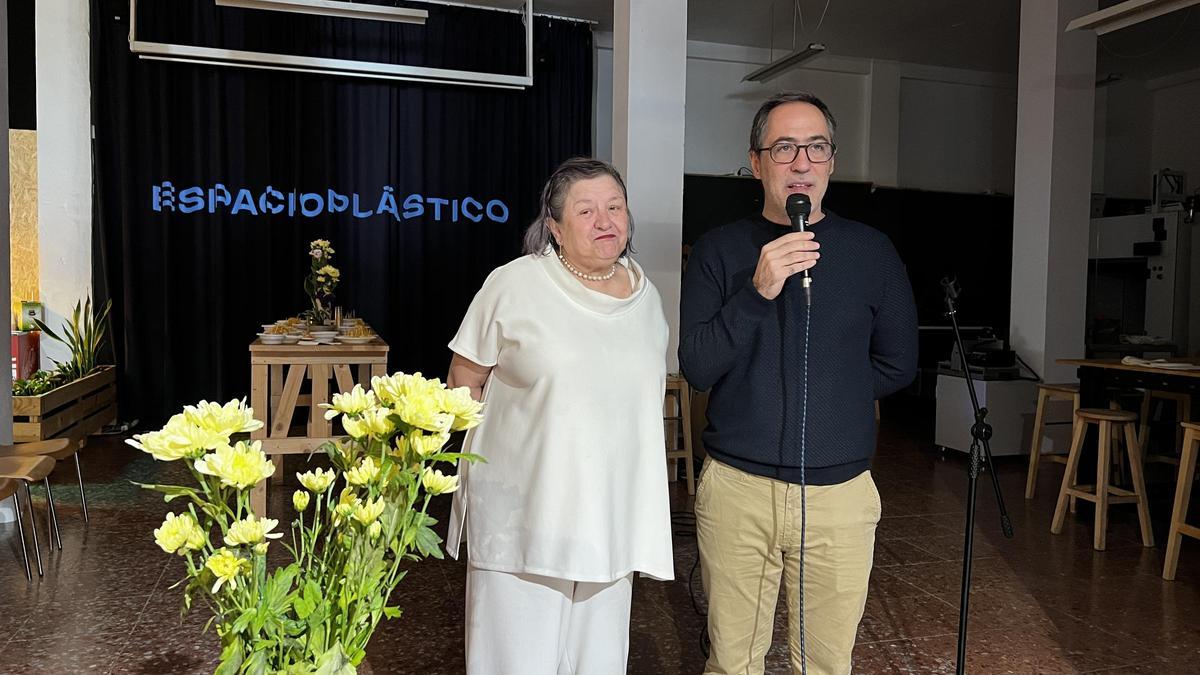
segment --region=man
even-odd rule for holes
[[[770,642],[780,579],[784,580],[789,611],[789,645],[793,671],[802,671],[802,650],[810,673],[849,673],[857,626],[864,610],[881,503],[868,467],[875,447],[874,401],[905,387],[915,376],[917,355],[916,309],[904,267],[886,235],[827,211],[822,203],[835,163],[835,120],[824,103],[809,93],[780,94],[763,103],[752,124],[749,162],[764,191],[763,213],[721,227],[702,236],[692,251],[682,286],[680,362],[689,383],[711,391],[703,440],[709,456],[701,474],[695,508],[704,587],[709,601],[708,627],[712,648],[705,673],[762,673]],[[812,202],[808,232],[792,233],[785,205],[789,194],[805,193]],[[811,306],[807,305],[799,273],[811,269]]]

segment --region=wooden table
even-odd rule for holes
[[[1057,363],[1077,366],[1080,385],[1080,406],[1087,408],[1106,408],[1108,401],[1106,390],[1112,388],[1137,388],[1200,395],[1200,370],[1175,370],[1145,366],[1123,364],[1120,359],[1059,359]],[[1200,359],[1173,359],[1173,361],[1200,365]]]
[[[357,365],[357,383],[369,390],[371,377],[386,375],[389,346],[377,336],[371,343],[357,345],[342,344],[307,346],[297,345],[264,345],[258,338],[249,346],[251,369],[251,403],[256,418],[264,423],[264,427],[251,434],[251,440],[262,440],[263,451],[271,457],[276,467],[275,480],[283,477],[283,454],[308,454],[327,441],[336,440],[331,431],[331,422],[324,418],[324,410],[317,406],[331,401],[330,379],[335,380],[335,392],[349,391],[356,383],[353,369]],[[267,481],[263,481],[252,491],[252,508],[261,516],[266,514]],[[299,436],[292,431],[292,420],[297,406],[310,408],[307,423]],[[303,395],[300,389],[306,380],[311,380],[311,392]]]
[[[1141,389],[1192,394],[1195,401],[1200,392],[1200,370],[1175,370],[1136,365],[1127,365],[1115,359],[1058,359],[1057,363],[1076,366],[1080,385],[1080,399],[1079,404],[1081,408],[1107,408],[1110,397],[1109,392],[1113,389]],[[1085,461],[1080,468],[1080,482],[1092,479],[1093,464]],[[1176,358],[1171,361],[1200,365],[1200,360],[1193,358]],[[1089,440],[1086,447],[1089,453],[1094,451],[1095,443]]]

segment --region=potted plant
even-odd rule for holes
[[[303,488],[292,495],[295,516],[289,527],[250,510],[250,490],[275,470],[257,442],[233,441],[234,434],[256,430],[262,425],[241,400],[222,404],[202,402],[176,415],[160,430],[136,436],[129,443],[163,461],[183,461],[196,486],[141,485],[163,493],[166,501],[182,500],[185,508],[169,515],[153,536],[164,551],[184,557],[187,574],[176,586],[182,586],[185,612],[198,602],[210,607],[222,651],[217,673],[354,673],[380,620],[400,617],[400,608],[388,605],[390,595],[405,573],[401,563],[442,554],[427,510],[432,497],[457,490],[457,479],[435,468],[438,463],[480,459],[476,456],[442,450],[451,432],[471,428],[482,420],[482,404],[472,400],[467,387],[449,390],[437,380],[401,373],[372,379],[373,392],[356,385],[351,392],[334,395],[325,417],[340,417],[349,437],[322,447],[334,467],[296,474]],[[267,568],[267,551],[275,540],[289,552],[292,562],[272,570]]]
[[[99,312],[93,314],[90,296],[86,301],[75,305],[70,321],[64,323],[57,333],[41,320],[34,319],[37,328],[51,338],[64,344],[70,349],[70,359],[56,363],[54,371],[39,371],[26,380],[16,380],[13,384],[14,439],[18,442],[36,441],[68,436],[85,438],[116,418],[116,380],[113,366],[99,364],[99,353],[105,341],[111,302],[106,302]]]
[[[333,292],[340,279],[340,271],[330,263],[334,250],[329,241],[321,238],[309,243],[310,269],[304,283],[305,291],[310,300],[311,306],[307,313],[313,324],[329,324],[333,317],[332,302]]]

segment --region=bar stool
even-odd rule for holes
[[[1075,412],[1072,442],[1051,528],[1053,535],[1061,532],[1065,520],[1069,498],[1073,497],[1094,502],[1096,506],[1095,519],[1094,549],[1105,550],[1108,505],[1118,503],[1136,503],[1143,546],[1154,546],[1140,458],[1140,450],[1133,428],[1138,419],[1135,413],[1118,410],[1094,409],[1080,409]],[[1099,430],[1099,448],[1097,460],[1096,486],[1076,484],[1079,464],[1088,425],[1096,425]],[[1114,431],[1122,433],[1131,469],[1133,490],[1129,491],[1109,484],[1111,465],[1111,446],[1114,440],[1111,436]]]
[[[691,409],[690,386],[681,375],[671,374],[667,376],[664,404],[664,421],[667,443],[666,457],[669,475],[675,476],[674,462],[684,460],[688,494],[695,495],[695,483],[691,421]]]
[[[1165,580],[1175,580],[1182,538],[1184,535],[1195,538],[1200,538],[1200,528],[1186,523],[1186,518],[1197,465],[1197,454],[1200,449],[1200,425],[1184,421],[1180,427],[1185,430],[1183,442],[1171,521],[1168,539],[1166,557],[1162,575]]]
[[[1189,393],[1145,390],[1143,394],[1141,409],[1140,413],[1141,421],[1138,432],[1138,439],[1144,461],[1164,463],[1175,465],[1179,465],[1179,459],[1168,455],[1148,454],[1149,428],[1151,416],[1151,406],[1154,401],[1167,401],[1175,403],[1177,422],[1181,423],[1176,429],[1175,448],[1183,448],[1185,429],[1182,423],[1191,423],[1192,398]]]
[[[1071,401],[1073,405],[1072,414],[1079,409],[1080,401],[1079,385],[1071,383],[1057,384],[1043,383],[1038,385],[1038,395],[1030,454],[1025,495],[1025,499],[1032,499],[1035,494],[1037,476],[1039,465],[1042,461],[1049,461],[1066,465],[1066,458],[1059,455],[1053,455],[1043,458],[1041,454],[1041,449],[1045,426],[1045,408],[1048,401],[1058,400]]]

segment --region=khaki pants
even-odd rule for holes
[[[801,486],[752,475],[709,458],[705,463],[697,490],[695,509],[704,589],[709,601],[708,627],[712,648],[704,673],[716,675],[761,674],[770,644],[780,580],[784,579],[789,612],[789,649],[794,673],[801,672],[799,609],[801,518]],[[868,471],[840,485],[807,487],[807,531],[805,539],[804,614],[808,672],[817,675],[850,673],[857,628],[864,610],[873,558],[875,532],[881,513],[880,496]]]

